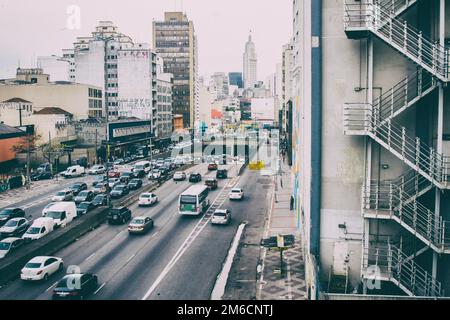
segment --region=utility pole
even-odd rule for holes
[[[30,188],[30,163],[31,143],[31,139],[28,139],[27,144],[27,162],[26,179],[26,189],[29,190]]]

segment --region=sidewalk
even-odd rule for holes
[[[296,218],[294,212],[290,210],[290,201],[292,193],[291,178],[290,168],[285,163],[281,162],[281,175],[276,176],[276,183],[272,206],[268,222],[265,227],[264,238],[280,235],[295,235],[296,239],[295,247],[291,249],[284,251],[283,256],[284,260],[283,275],[280,274],[280,252],[264,248],[261,255],[262,265],[262,270],[257,288],[257,300],[306,300],[305,269],[300,235],[297,230],[296,223]]]

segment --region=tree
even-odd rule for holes
[[[56,161],[59,161],[60,157],[64,156],[65,151],[64,150],[64,146],[58,143],[53,143],[51,142],[41,146],[41,150],[43,154],[43,156],[48,162],[48,163],[52,164]]]
[[[30,185],[30,163],[31,153],[35,152],[36,150],[36,141],[39,140],[39,136],[35,134],[33,135],[28,135],[21,138],[20,142],[19,142],[15,145],[12,146],[11,150],[15,153],[25,153],[27,154],[26,175],[26,188],[29,189]]]

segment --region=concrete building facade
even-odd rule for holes
[[[173,75],[169,73],[161,73],[157,75],[157,128],[156,137],[162,140],[169,139],[171,136],[173,131],[172,108],[172,101]]]
[[[194,23],[188,19],[186,15],[181,12],[165,12],[164,21],[153,21],[153,48],[164,59],[164,72],[173,74],[173,113],[179,115],[183,116],[184,127],[194,129],[196,121],[198,121],[198,92],[199,88],[198,79],[198,56],[197,39],[195,34]]]
[[[318,291],[329,293],[348,293],[437,297],[444,295],[450,287],[448,239],[446,235],[450,197],[448,190],[448,125],[449,107],[446,84],[450,79],[446,61],[448,54],[445,44],[448,17],[445,0],[423,1],[364,1],[342,0],[337,1],[293,0],[293,50],[294,162],[293,166],[295,207],[304,239],[307,280],[310,298],[318,298]]]

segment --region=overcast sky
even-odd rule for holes
[[[61,55],[61,48],[71,48],[76,36],[89,36],[99,20],[111,20],[119,27],[119,31],[132,37],[134,41],[152,43],[152,20],[163,20],[165,11],[184,11],[194,23],[199,43],[199,70],[201,75],[207,75],[217,71],[242,71],[242,54],[251,28],[258,55],[258,79],[264,81],[266,76],[275,72],[275,64],[281,60],[281,46],[289,41],[292,31],[292,0],[184,0],[182,4],[180,0],[129,0],[125,1],[99,0],[0,0],[0,78],[14,77],[19,61],[22,67],[34,67],[37,56],[54,54]],[[80,29],[71,30],[66,28],[68,19],[67,9],[71,5],[77,5],[81,10],[81,22]]]

